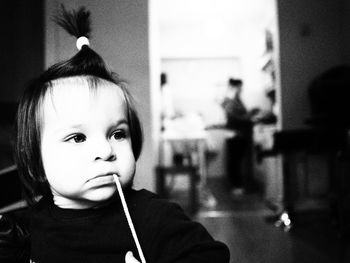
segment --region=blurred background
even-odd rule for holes
[[[204,224],[214,237],[226,243],[231,248],[231,262],[350,262],[349,237],[349,162],[348,149],[350,72],[348,66],[350,59],[350,1],[342,0],[277,1],[273,0],[95,0],[42,0],[30,1],[12,0],[2,2],[2,30],[0,75],[2,80],[0,90],[0,207],[5,207],[21,199],[12,152],[14,118],[18,99],[26,83],[51,65],[75,54],[75,40],[54,24],[51,18],[62,2],[69,9],[85,5],[92,13],[93,29],[91,45],[104,58],[111,69],[128,81],[130,90],[136,101],[144,128],[145,142],[142,155],[138,163],[135,187],[148,189],[181,204],[192,218]],[[242,80],[241,98],[250,120],[249,141],[240,157],[230,143],[240,135],[240,131],[228,125],[228,115],[223,106],[230,78]],[[241,191],[232,191],[230,177],[242,177]],[[240,170],[234,173],[231,165],[239,157]]]

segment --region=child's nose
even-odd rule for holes
[[[102,140],[104,141],[100,141],[96,142],[95,151],[95,160],[99,160],[110,161],[116,160],[116,155],[111,143],[106,140]]]

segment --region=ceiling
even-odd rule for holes
[[[159,24],[161,30],[180,30],[181,28],[185,28],[203,26],[210,27],[223,25],[231,28],[231,30],[238,30],[240,31],[249,28],[258,26],[268,15],[268,10],[270,10],[272,0],[157,0]]]

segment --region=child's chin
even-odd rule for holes
[[[115,186],[113,187],[105,187],[97,189],[96,189],[92,192],[88,194],[87,199],[93,202],[103,202],[108,200],[111,198],[112,198],[116,191],[116,187]]]

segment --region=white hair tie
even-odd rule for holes
[[[80,50],[83,48],[81,47],[85,45],[89,46],[90,44],[89,39],[87,37],[83,36],[82,36],[78,38],[76,42],[76,45],[79,51]]]

